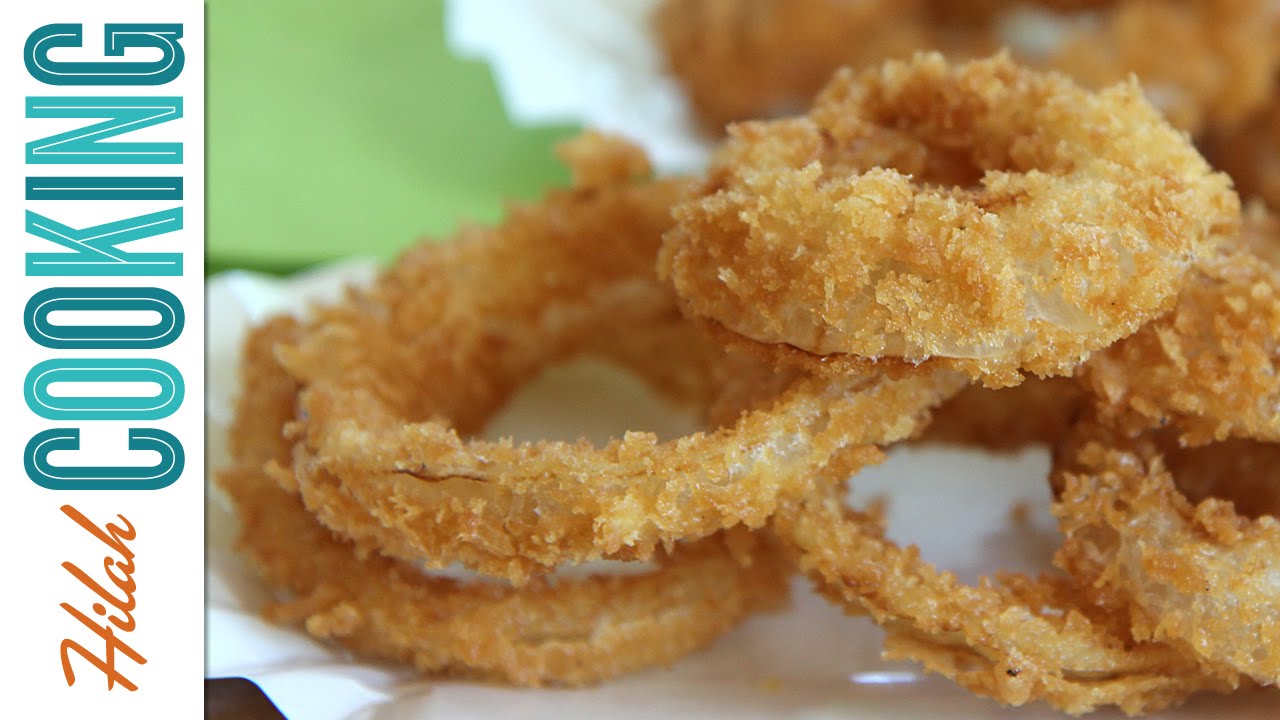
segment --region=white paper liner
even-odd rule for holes
[[[663,59],[648,30],[656,0],[448,0],[446,7],[446,35],[454,53],[489,62],[508,114],[518,124],[537,125],[572,123],[619,134],[639,143],[647,152],[660,173],[677,173],[701,169],[709,156],[710,142],[698,132],[677,84],[663,72]]]

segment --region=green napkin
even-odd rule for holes
[[[284,273],[322,260],[355,255],[389,258],[423,236],[445,237],[463,221],[492,221],[500,217],[505,198],[535,198],[548,186],[568,181],[552,155],[553,143],[574,133],[572,128],[517,129],[507,120],[486,65],[456,59],[444,45],[442,0],[270,0],[211,0],[208,9],[208,142],[208,270],[243,267]]]

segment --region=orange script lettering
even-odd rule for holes
[[[134,616],[136,583],[132,577],[134,570],[134,554],[125,542],[135,540],[136,533],[132,524],[122,515],[117,515],[124,527],[108,523],[105,528],[99,527],[70,505],[65,505],[60,509],[77,524],[104,544],[112,553],[103,557],[103,569],[111,587],[106,586],[69,561],[61,565],[85,587],[93,591],[100,600],[91,606],[94,613],[107,619],[100,623],[68,603],[60,606],[105,644],[101,657],[70,638],[64,639],[60,646],[62,668],[68,686],[74,685],[76,680],[71,661],[73,651],[105,675],[109,691],[117,684],[132,692],[138,687],[116,668],[116,651],[140,665],[148,661],[115,633],[130,633],[137,627]]]

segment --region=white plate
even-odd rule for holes
[[[208,677],[245,676],[259,684],[285,714],[294,720],[337,720],[341,718],[667,718],[935,718],[1048,718],[1060,716],[1042,705],[1007,710],[936,678],[922,676],[913,666],[880,661],[880,632],[867,618],[846,618],[797,581],[794,606],[783,614],[753,618],[706,649],[666,669],[642,672],[584,690],[524,690],[465,683],[425,681],[402,669],[357,662],[295,630],[268,625],[253,613],[267,593],[231,550],[234,522],[223,499],[211,488],[208,523]],[[918,543],[925,557],[968,580],[993,569],[1033,570],[1044,568],[1058,540],[1047,510],[1046,457],[1037,451],[999,458],[953,449],[896,450],[887,464],[861,473],[855,483],[855,498],[863,500],[882,494],[890,498],[889,533],[895,540]],[[345,282],[369,278],[371,263],[346,264],[286,280],[232,272],[208,283],[208,416],[211,468],[226,462],[223,434],[231,416],[237,348],[246,327],[273,312],[302,310],[309,300],[335,296]],[[529,437],[583,433],[596,437],[636,426],[670,434],[682,432],[688,420],[672,415],[636,388],[635,382],[595,366],[577,365],[552,371],[509,407],[489,432]],[[1255,720],[1276,717],[1276,692],[1202,698],[1160,718]],[[1014,527],[1009,518],[1010,505],[1025,500],[1033,507],[1029,526]],[[1118,718],[1119,713],[1103,712],[1093,717]]]

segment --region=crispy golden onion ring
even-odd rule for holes
[[[914,433],[929,408],[963,385],[962,376],[926,372],[897,381],[877,376],[824,379],[796,376],[718,429],[661,443],[652,433],[632,432],[599,448],[584,442],[492,442],[469,438],[519,385],[547,365],[674,316],[672,292],[655,278],[653,262],[679,182],[630,182],[627,173],[578,172],[595,178],[567,191],[553,192],[539,205],[513,208],[508,222],[493,230],[471,230],[453,243],[423,246],[406,256],[370,289],[340,305],[318,309],[297,342],[277,350],[287,370],[301,383],[294,468],[299,492],[322,523],[367,550],[438,564],[457,562],[484,574],[523,583],[564,563],[650,557],[657,548],[680,540],[695,540],[738,525],[761,527],[782,498],[804,493],[832,454],[850,446],[893,441]],[[668,364],[666,353],[650,356],[649,363]]]
[[[814,364],[837,367],[828,356],[891,357],[917,363],[933,358],[996,387],[1018,383],[1024,370],[1043,375],[1069,374],[1080,361],[1169,309],[1190,263],[1211,252],[1215,238],[1234,231],[1240,210],[1227,176],[1213,172],[1184,137],[1163,121],[1132,82],[1090,94],[1062,76],[1019,69],[1005,55],[952,67],[938,54],[928,54],[861,74],[837,73],[806,117],[737,124],[695,197],[675,207],[677,224],[664,238],[659,272],[673,283],[687,311],[763,344],[789,345],[818,356]]]
[[[1237,511],[1232,501],[1211,495],[1193,505],[1177,486],[1181,463],[1189,466],[1191,487],[1202,493],[1231,488],[1220,478],[1218,488],[1204,486],[1198,454],[1211,452],[1215,446],[1166,454],[1158,437],[1146,435],[1133,438],[1091,417],[1082,421],[1067,438],[1055,461],[1054,483],[1060,494],[1055,509],[1066,537],[1056,562],[1073,574],[1098,602],[1130,612],[1134,638],[1177,645],[1209,666],[1226,665],[1266,686],[1280,684],[1280,518],[1269,514],[1246,515]],[[1254,511],[1275,507],[1275,499],[1259,504],[1257,482],[1243,495]],[[1217,472],[1230,472],[1237,461],[1217,464]],[[1176,446],[1170,434],[1162,443]],[[1234,451],[1250,450],[1237,444]],[[1272,490],[1280,490],[1271,477]]]
[[[1194,691],[1230,692],[1240,681],[1227,667],[1209,671],[1178,649],[1162,643],[1134,643],[1130,637],[1128,617],[1092,603],[1068,577],[1002,574],[969,586],[921,559],[915,546],[902,547],[885,538],[877,518],[846,506],[839,483],[823,483],[817,491],[782,506],[771,525],[821,594],[853,614],[868,614],[887,631],[885,654],[890,658],[914,660],[971,691],[1011,706],[1039,700],[1075,715],[1113,704],[1129,714],[1149,713],[1181,702]]]
[[[294,418],[297,384],[276,362],[273,351],[279,343],[295,340],[300,330],[292,320],[278,319],[254,331],[246,346],[241,394],[232,435],[233,467],[219,476],[219,483],[232,498],[242,525],[240,545],[269,582],[293,597],[269,604],[267,615],[279,621],[299,623],[313,636],[336,642],[365,656],[410,662],[423,672],[500,680],[529,686],[590,684],[642,667],[667,664],[705,645],[753,612],[777,607],[786,600],[790,569],[766,540],[740,529],[676,548],[658,558],[658,569],[643,574],[543,581],[517,590],[503,583],[455,580],[425,575],[421,566],[360,552],[352,543],[335,537],[308,513],[298,497],[283,489],[294,484],[290,463],[290,444],[281,429]]]
[[[1134,434],[1146,428],[1171,425],[1181,431],[1183,443],[1198,445],[1231,437],[1280,442],[1280,379],[1277,375],[1277,360],[1280,356],[1280,238],[1280,221],[1258,208],[1251,208],[1240,234],[1224,242],[1216,255],[1200,263],[1189,275],[1173,311],[1089,360],[1081,376],[1108,414]]]

